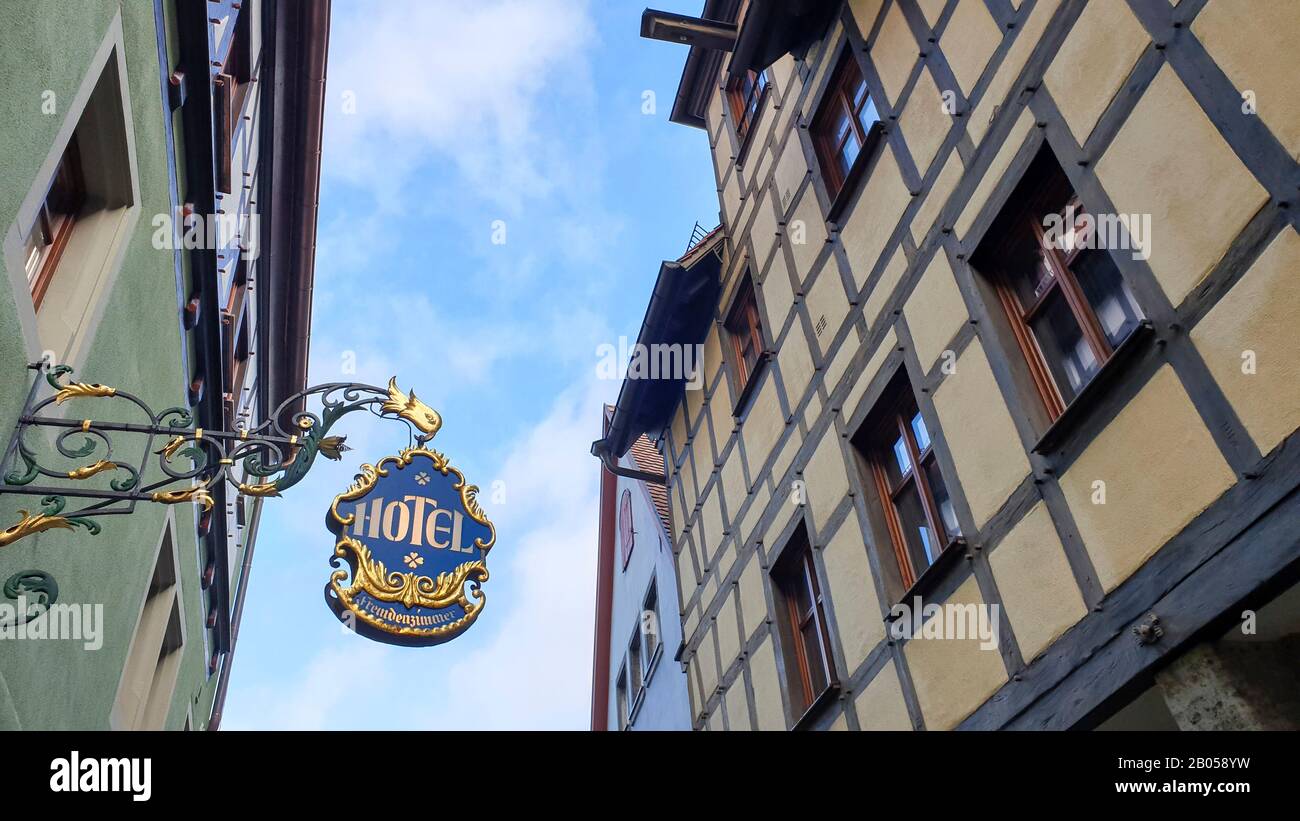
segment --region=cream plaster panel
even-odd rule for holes
[[[752,730],[749,717],[748,702],[743,676],[738,676],[727,691],[725,697],[728,726],[730,731],[747,731]]]
[[[953,337],[970,318],[944,249],[940,246],[935,253],[929,265],[906,302],[904,311],[920,363],[928,371]]]
[[[919,5],[928,25],[933,29],[939,19],[941,13],[947,4],[947,0],[919,0]]]
[[[1001,146],[957,220],[956,227],[958,235],[964,238],[985,203],[1002,178],[1011,162],[1021,147],[1035,120],[1027,107],[1020,115],[1005,141]]]
[[[952,729],[995,693],[1007,680],[1006,668],[997,647],[983,648],[980,638],[954,638],[938,639],[914,638],[906,643],[904,650],[922,715],[929,730]],[[976,579],[972,576],[958,587],[946,604],[983,606]]]
[[[1062,475],[1060,484],[1104,590],[1113,590],[1236,481],[1170,365],[1165,365]],[[1094,504],[1095,481],[1104,481],[1105,504]]]
[[[730,174],[726,176],[720,198],[721,205],[728,228],[728,232],[734,236],[739,227],[738,216],[742,206],[741,194],[737,172],[733,168]],[[720,166],[724,173],[731,160],[726,160],[728,152],[721,154],[718,158],[719,163],[727,162]],[[725,136],[720,145],[726,140]]]
[[[874,266],[912,198],[904,182],[892,148],[886,145],[864,188],[840,234],[850,265],[854,270],[863,269],[869,272]]]
[[[697,649],[696,658],[700,668],[702,687],[701,694],[704,701],[708,700],[716,690],[719,680],[716,651],[713,636],[713,627],[710,623],[703,629],[700,643]]]
[[[789,242],[794,259],[796,279],[800,282],[804,281],[827,240],[825,225],[815,193],[811,187],[806,187],[800,199],[792,218],[785,229],[785,241]]]
[[[713,432],[719,453],[725,450],[731,434],[735,428],[735,419],[733,415],[733,401],[729,384],[726,379],[722,379],[709,401],[709,410],[711,418]]]
[[[819,531],[825,526],[835,508],[843,501],[847,494],[849,485],[845,464],[836,430],[833,425],[826,429],[803,471],[803,476],[814,527]]]
[[[977,528],[982,528],[1030,471],[1029,462],[979,339],[974,338],[956,363],[954,373],[947,376],[935,393],[934,401],[937,414]]]
[[[1178,305],[1222,257],[1233,240],[1268,199],[1267,192],[1243,166],[1167,63],[1159,72],[1097,166],[1097,175],[1120,213],[1150,214],[1153,236],[1143,240],[1142,247],[1150,254],[1149,265],[1171,302]],[[1214,203],[1214,219],[1206,219],[1206,203]]]
[[[673,448],[673,464],[679,462],[685,447],[688,435],[686,427],[685,408],[684,403],[680,403],[673,417],[671,431]]]
[[[855,23],[861,35],[864,39],[869,36],[872,27],[885,0],[849,0],[849,6]]]
[[[918,44],[909,27],[898,2],[891,2],[885,16],[880,32],[871,49],[870,56],[879,74],[891,107],[895,106],[919,54]]]
[[[1087,609],[1046,506],[1040,501],[988,556],[999,593],[1023,658],[1030,662],[1067,630],[1087,614]]]
[[[969,95],[1002,39],[1002,31],[983,2],[959,2],[945,28],[939,44],[960,87]]]
[[[728,669],[739,653],[741,648],[741,639],[739,633],[736,608],[736,599],[732,588],[729,584],[716,618],[721,666],[724,673]]]
[[[1256,112],[1293,157],[1300,157],[1300,48],[1300,4],[1290,0],[1211,0],[1194,20],[1192,30],[1239,92],[1253,92]]]
[[[889,660],[866,687],[856,696],[855,705],[860,729],[864,731],[909,731],[913,729],[894,662]]]
[[[856,414],[857,405],[888,357],[897,346],[897,338],[891,327],[882,340],[878,348],[874,351],[854,385],[850,390],[843,406],[844,416],[850,417]]]
[[[767,483],[760,480],[752,493],[749,506],[746,510],[739,532],[742,542],[748,542],[753,536],[756,528],[764,512],[771,495]]]
[[[757,553],[753,553],[741,573],[738,586],[741,611],[744,627],[744,641],[747,641],[768,617],[763,581],[764,572],[759,562]]]
[[[860,340],[856,329],[851,329],[834,353],[825,370],[825,382],[828,392],[833,392],[838,386],[839,382],[851,363],[860,345]]]
[[[803,181],[808,175],[810,169],[803,151],[801,141],[797,133],[792,133],[787,139],[776,168],[774,176],[775,187],[779,198],[779,210],[784,215]]]
[[[864,317],[871,328],[875,329],[877,317],[896,288],[908,266],[908,262],[900,245],[893,252],[890,260],[867,296],[864,308]],[[860,289],[865,279],[857,284]]]
[[[773,248],[776,244],[777,234],[777,224],[770,200],[765,189],[758,199],[756,216],[750,232],[750,236],[754,250],[754,258],[756,265],[761,266],[765,264]]]
[[[1191,337],[1221,388],[1262,453],[1268,453],[1300,425],[1300,312],[1300,234],[1286,226],[1234,287],[1192,330]],[[1254,373],[1243,372],[1248,351],[1253,352]]]
[[[782,480],[802,445],[802,439],[797,428],[795,428],[782,446],[773,462],[771,473],[774,483]],[[776,495],[786,495],[789,488],[778,485],[775,490]]]
[[[812,323],[819,355],[824,355],[827,345],[834,339],[849,311],[848,299],[836,259],[832,254],[827,260],[807,294],[806,303],[809,317]]]
[[[925,176],[930,165],[953,124],[952,118],[945,110],[946,103],[928,68],[923,69],[908,99],[900,120],[902,132],[917,169],[921,176]]]
[[[712,385],[724,359],[721,344],[721,336],[718,325],[714,323],[710,328],[705,340],[702,352],[704,379],[703,385]]]
[[[851,675],[885,636],[884,623],[860,527],[856,516],[848,515],[823,550],[823,559],[833,607],[847,669]]]
[[[777,359],[786,396],[792,408],[798,406],[813,375],[814,365],[802,322],[796,321],[792,325],[777,353]]]
[[[1035,45],[1041,40],[1044,31],[1060,4],[1060,0],[1039,0],[1032,9],[1027,20],[1015,35],[1015,40],[1000,63],[970,117],[968,133],[977,147],[990,126],[997,107],[1001,106],[1031,55]]]
[[[786,730],[786,723],[775,653],[772,640],[769,635],[758,647],[751,658],[749,664],[757,718],[757,730]]]
[[[794,298],[784,254],[778,251],[760,287],[762,293],[768,324],[768,330],[774,336],[783,328],[792,307]]]
[[[964,171],[964,166],[957,151],[952,149],[947,160],[936,178],[912,222],[910,228],[914,242],[919,243],[930,229],[942,208],[947,202]]]
[[[1044,78],[1062,115],[1079,144],[1085,144],[1099,118],[1122,87],[1133,66],[1150,41],[1145,30],[1124,0],[1093,0],[1087,4],[1046,71]]]
[[[785,426],[776,391],[775,381],[769,376],[758,390],[758,395],[753,398],[752,405],[742,427],[742,438],[746,453],[746,458],[753,472],[759,474]]]
[[[747,496],[747,491],[739,448],[733,448],[730,455],[723,464],[721,471],[722,484],[728,513],[733,524],[736,522],[738,513]]]
[[[715,564],[713,551],[716,551],[722,541],[724,529],[720,501],[720,485],[714,483],[703,503],[701,510],[701,517],[705,530],[706,539],[711,543],[707,546],[710,550],[706,556],[706,566],[711,567]]]

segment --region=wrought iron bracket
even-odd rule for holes
[[[357,410],[406,423],[411,447],[422,446],[441,428],[441,417],[413,394],[399,390],[394,376],[385,388],[357,383],[328,383],[310,387],[286,399],[260,425],[232,430],[212,430],[195,426],[193,413],[186,407],[170,407],[155,413],[142,399],[126,391],[101,384],[67,381],[73,368],[39,363],[28,366],[36,375],[0,465],[0,496],[13,493],[41,498],[38,505],[19,511],[20,521],[0,531],[0,548],[29,535],[52,529],[83,529],[92,535],[100,533],[100,517],[133,513],[138,502],[169,504],[196,502],[209,511],[214,504],[210,490],[225,481],[241,496],[276,497],[303,479],[321,454],[336,461],[347,448],[346,437],[330,433],[340,418]],[[91,405],[102,413],[81,416],[69,413],[71,408]],[[130,442],[126,448],[115,448],[114,438]],[[45,432],[45,448],[33,440]],[[307,409],[314,399],[320,410]]]

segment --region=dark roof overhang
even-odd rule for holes
[[[724,236],[722,230],[716,230],[680,260],[662,262],[637,342],[645,350],[656,350],[648,346],[661,344],[698,345],[706,339],[720,294],[721,246]],[[593,444],[592,453],[599,457],[621,458],[642,433],[658,437],[669,423],[685,386],[686,378],[670,378],[660,373],[654,378],[636,378],[630,373],[623,381],[610,425],[605,437]]]
[[[724,44],[719,38],[701,35],[692,43],[669,118],[671,122],[702,129],[706,128],[705,114],[709,98],[714,88],[711,79],[717,77],[726,51],[713,47]],[[740,0],[706,0],[701,20],[717,25],[734,26]],[[654,15],[664,14],[647,9],[643,15],[642,36],[650,36]]]
[[[835,12],[841,5],[839,0],[751,0],[739,33],[728,70],[729,76],[739,76],[750,70],[761,72],[789,52],[801,57],[807,47],[822,37]]]

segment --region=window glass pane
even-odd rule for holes
[[[929,488],[937,506],[940,518],[948,540],[961,536],[961,531],[956,516],[953,504],[935,459],[931,457],[925,465],[925,472]]]
[[[1116,347],[1132,333],[1142,318],[1142,313],[1107,250],[1094,249],[1081,252],[1071,267],[1106,336],[1112,347]]]
[[[803,645],[808,666],[809,679],[811,684],[811,692],[806,694],[805,710],[812,700],[824,690],[828,684],[824,666],[820,637],[816,619],[809,619],[800,632],[800,638]]]
[[[932,563],[941,548],[930,528],[915,483],[910,484],[894,498],[894,504],[906,544],[906,548],[917,577]]]
[[[628,670],[631,699],[635,701],[640,692],[642,684],[642,674],[639,637],[634,637],[629,647]]]
[[[868,132],[873,124],[879,120],[878,114],[874,105],[874,101],[868,98],[865,107],[857,106],[859,123],[864,134]],[[865,85],[862,86],[864,93],[865,91]]]
[[[913,415],[910,423],[916,442],[918,453],[923,453],[930,447],[930,439],[923,419],[919,411]]]
[[[1049,297],[1047,302],[1031,322],[1031,326],[1064,401],[1067,405],[1098,369],[1099,365],[1064,297],[1058,291]]]
[[[911,461],[905,441],[901,435],[895,439],[892,448],[893,458],[889,470],[891,487],[895,486],[900,478],[911,469]]]
[[[851,130],[842,148],[836,158],[837,163],[841,177],[847,176],[860,151],[861,146],[856,134]]]
[[[659,645],[659,622],[657,610],[657,589],[652,585],[643,607],[641,618],[641,632],[644,650],[644,658],[649,662],[653,657]]]

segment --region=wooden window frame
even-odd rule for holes
[[[730,77],[725,85],[726,95],[737,136],[742,146],[746,145],[753,132],[753,128],[760,116],[771,82],[766,70],[759,72],[747,70],[745,75]],[[750,89],[747,94],[744,89],[747,80],[750,84]]]
[[[894,556],[898,566],[904,590],[911,590],[926,572],[941,563],[941,559],[964,540],[961,533],[949,533],[944,523],[926,468],[933,463],[942,476],[942,469],[937,463],[933,433],[927,447],[921,450],[910,421],[920,410],[909,382],[901,381],[892,387],[868,436],[865,455],[879,499]],[[927,524],[939,543],[939,550],[927,568],[918,569],[913,565],[896,499],[912,485],[916,489]],[[896,483],[890,483],[887,460],[895,459],[892,445],[900,435],[904,441],[910,465]],[[951,500],[953,490],[949,487],[947,491]]]
[[[86,200],[86,188],[77,138],[75,133],[63,154],[37,211],[36,218],[25,239],[30,239],[31,233],[39,230],[46,236],[50,236],[50,242],[41,248],[36,275],[30,278],[28,283],[35,310],[39,311]],[[69,212],[60,216],[56,224],[52,219],[49,206],[50,194],[62,179],[70,191]]]
[[[723,328],[727,338],[728,350],[736,385],[737,408],[743,403],[756,381],[756,377],[767,354],[763,333],[762,317],[757,304],[757,291],[751,275],[747,271],[739,285],[725,316]],[[745,354],[745,343],[747,339],[753,347],[754,353],[751,363]]]
[[[869,88],[860,106],[855,107],[850,96],[850,87],[855,88],[866,81],[850,47],[845,46],[810,125],[809,132],[827,191],[832,201],[836,200],[855,176],[853,172],[871,151],[878,140],[879,127],[865,128],[861,122],[861,113],[873,102]],[[852,134],[859,140],[859,153],[848,171],[841,171],[839,159],[849,136],[837,141],[830,126],[833,116],[847,114]]]
[[[1012,274],[1004,264],[994,264],[990,279],[1027,367],[1033,384],[1051,423],[1059,421],[1071,403],[1066,401],[1031,324],[1058,291],[1062,297],[1097,363],[1096,372],[1075,391],[1077,400],[1113,360],[1119,347],[1110,343],[1071,266],[1085,249],[1109,254],[1107,249],[1059,248],[1047,238],[1043,223],[1046,213],[1043,202],[1051,201],[1053,192],[1065,200],[1064,214],[1072,205],[1076,219],[1088,212],[1062,172],[1059,179],[1048,179],[1035,186],[1027,204],[1014,216],[1006,237],[999,239],[995,247],[995,260],[1006,260],[1012,255],[1014,246],[1027,238],[1015,229],[1028,230],[1051,275],[1051,280],[1030,306],[1024,305],[1012,281]],[[1128,338],[1136,336],[1136,329]]]
[[[812,550],[805,530],[800,527],[777,561],[772,574],[775,589],[780,596],[786,630],[784,634],[791,644],[786,654],[787,667],[786,674],[796,724],[816,706],[827,693],[836,689],[839,683],[835,669],[825,611],[825,597],[818,579]],[[812,622],[819,642],[820,660],[826,684],[822,690],[814,692],[811,657],[803,631]],[[805,585],[810,605],[807,613],[799,613],[797,596],[792,587],[795,583]]]

